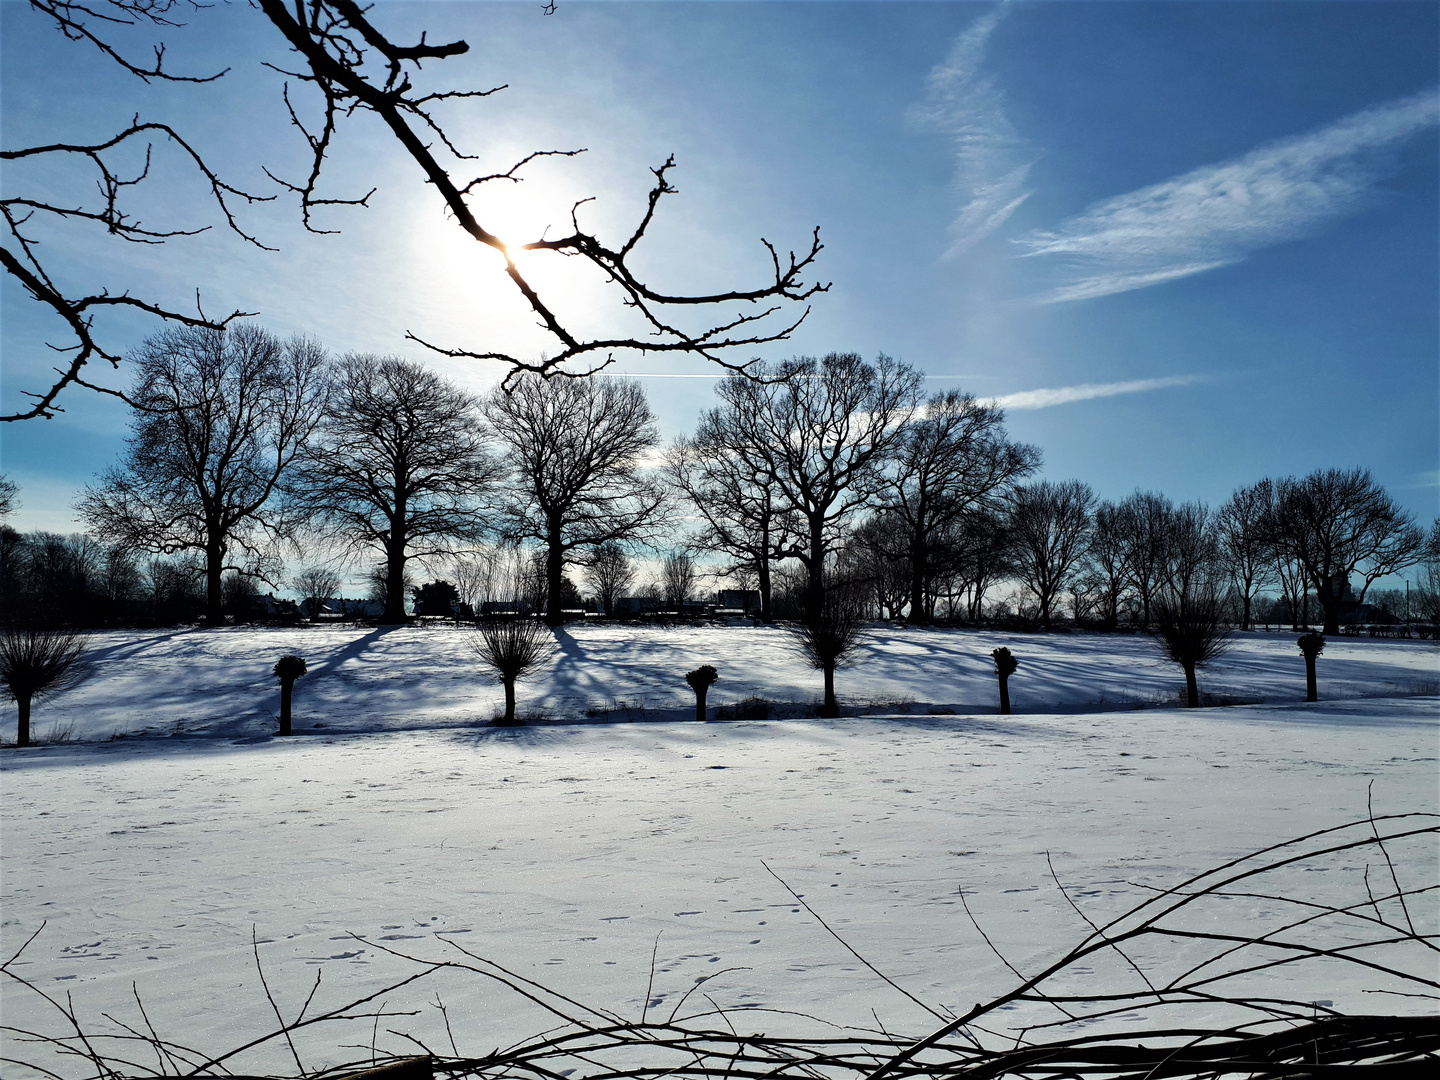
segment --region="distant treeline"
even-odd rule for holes
[[[153,338],[133,357],[132,428],[123,457],[87,487],[77,507],[91,532],[71,537],[0,529],[0,597],[6,621],[101,626],[314,618],[340,590],[336,565],[365,568],[378,621],[432,613],[541,612],[554,624],[582,605],[611,615],[665,609],[684,614],[697,592],[727,586],[753,598],[756,617],[815,623],[838,605],[872,619],[1151,629],[1158,609],[1218,607],[1232,625],[1321,622],[1330,634],[1344,622],[1440,622],[1440,521],[1425,531],[1362,469],[1334,469],[1249,483],[1216,508],[1140,490],[1119,501],[1099,500],[1085,482],[1038,480],[1040,449],[1010,439],[1000,407],[957,391],[923,397],[920,373],[885,356],[870,364],[852,353],[752,365],[722,380],[694,432],[663,450],[642,386],[626,379],[519,376],[485,396],[471,395],[423,366],[393,357],[329,355],[311,339],[278,340],[251,323],[220,330],[177,328]],[[1411,589],[1376,593],[1377,580],[1416,567]],[[299,605],[260,593],[284,586],[297,592]],[[317,551],[341,553],[283,577]],[[17,492],[0,479],[4,511]]]

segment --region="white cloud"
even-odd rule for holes
[[[1098,384],[1081,384],[1067,387],[1045,388],[1008,394],[995,399],[996,404],[1008,410],[1033,410],[1080,401],[1189,385],[1199,380],[1194,376],[1173,376],[1168,377]]]
[[[1235,263],[1237,258],[1210,262],[1192,263],[1158,269],[1131,272],[1123,271],[1084,278],[1056,288],[1035,298],[1035,303],[1055,303],[1085,299],[1138,289],[1189,276]]]
[[[1004,112],[1004,96],[980,71],[988,39],[1008,12],[1008,0],[981,17],[957,37],[947,58],[928,74],[924,101],[911,106],[908,119],[915,127],[948,135],[954,140],[956,157],[954,184],[965,201],[949,229],[952,239],[942,258],[955,258],[1000,227],[1031,194],[1025,187],[1028,174],[1038,156],[1033,147],[1020,136]]]
[[[1160,183],[1094,205],[1053,232],[1037,232],[1020,241],[1028,256],[1059,255],[1072,259],[1071,281],[1039,298],[1041,302],[1082,299],[1137,289],[1240,261],[1256,250],[1307,234],[1329,220],[1359,207],[1368,189],[1388,170],[1387,151],[1436,125],[1440,110],[1436,89],[1432,89],[1367,109],[1312,132],[1266,144],[1239,158],[1201,168]]]

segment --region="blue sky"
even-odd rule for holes
[[[376,18],[398,36],[467,37],[472,53],[426,70],[438,84],[510,89],[449,111],[451,131],[492,170],[533,149],[587,148],[584,156],[535,163],[525,183],[485,197],[480,219],[509,240],[564,221],[573,200],[595,195],[587,223],[612,237],[636,218],[654,166],[675,153],[679,194],[667,200],[644,259],[652,277],[675,289],[739,284],[764,274],[760,237],[799,248],[817,224],[825,245],[818,276],[834,283],[795,338],[762,354],[889,353],[926,371],[935,389],[956,386],[1007,403],[1011,432],[1044,450],[1046,476],[1084,479],[1109,498],[1141,487],[1214,503],[1260,476],[1364,465],[1424,522],[1440,511],[1440,382],[1436,116],[1440,37],[1435,3],[590,3],[562,0],[556,15],[541,16],[538,3],[380,3]],[[245,222],[280,253],[259,252],[218,231],[152,249],[121,245],[81,228],[45,234],[59,276],[75,288],[120,287],[179,306],[199,287],[207,310],[252,309],[274,331],[312,333],[333,349],[425,355],[404,333],[452,344],[538,352],[544,345],[489,260],[448,223],[414,167],[364,120],[344,128],[330,174],[332,195],[379,188],[369,210],[335,210],[324,220],[339,236],[306,236],[284,199],[246,211]],[[285,64],[276,34],[244,3],[196,12],[168,40],[167,63],[191,70],[232,69],[206,87],[146,86],[50,30],[18,0],[1,0],[0,110],[5,147],[102,135],[138,114],[183,128],[233,183],[273,193],[261,169],[294,176],[304,163],[267,61]],[[0,429],[3,470],[23,486],[17,527],[76,528],[69,506],[79,486],[118,455],[126,426],[123,406],[74,391],[62,416]],[[3,291],[4,405],[9,410],[52,362],[43,345],[56,331],[8,280]],[[208,221],[192,175],[163,152],[137,206],[152,220]],[[667,438],[688,429],[711,400],[712,378],[646,380]],[[598,285],[537,264],[535,270],[589,326],[620,318]],[[7,170],[6,190],[82,191],[74,175]],[[636,359],[626,371],[704,376],[703,361]],[[102,325],[113,343],[137,344],[153,325],[120,317]],[[501,372],[430,360],[478,390]]]

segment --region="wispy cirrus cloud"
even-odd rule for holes
[[[1019,241],[1028,256],[1057,255],[1073,260],[1070,281],[1037,298],[1042,304],[1084,299],[1142,288],[1239,262],[1256,250],[1311,233],[1327,221],[1359,208],[1368,189],[1390,169],[1388,150],[1435,126],[1440,115],[1440,94],[1430,89],[1350,115],[1316,131],[1265,144],[1234,160],[1206,166],[1154,185],[1096,204],[1051,232],[1037,232]]]
[[[1185,375],[1107,383],[1092,383],[1053,388],[1044,388],[1003,395],[993,400],[1007,410],[1033,410],[1081,401],[1190,385],[1200,380],[1195,376]]]
[[[1003,94],[981,72],[986,46],[992,34],[1008,12],[1008,0],[978,19],[957,37],[946,59],[928,74],[924,100],[912,106],[907,117],[914,128],[948,135],[955,143],[956,165],[954,184],[965,201],[949,229],[952,239],[942,258],[955,258],[1000,227],[1032,193],[1025,186],[1030,169],[1039,156],[1034,147],[1021,137],[1005,113]]]

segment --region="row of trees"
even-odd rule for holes
[[[182,328],[153,337],[133,358],[136,408],[124,457],[86,489],[78,508],[97,539],[7,540],[7,591],[23,561],[51,592],[83,578],[90,593],[166,592],[151,579],[202,566],[204,617],[218,623],[248,580],[280,581],[283,556],[318,540],[351,564],[378,563],[374,585],[387,621],[403,621],[410,564],[451,563],[458,599],[523,597],[555,623],[578,598],[567,571],[578,568],[607,611],[634,585],[636,546],[668,546],[660,589],[675,604],[691,593],[699,565],[760,593],[762,618],[783,614],[813,622],[837,604],[921,624],[943,617],[979,619],[997,583],[1019,583],[1030,615],[1047,627],[1062,612],[1104,626],[1153,626],[1157,603],[1204,592],[1233,599],[1247,627],[1256,595],[1278,587],[1294,611],[1313,593],[1333,634],[1345,601],[1363,599],[1374,580],[1418,562],[1424,553],[1423,533],[1364,470],[1331,470],[1243,487],[1217,511],[1144,492],[1106,503],[1079,481],[1034,481],[1040,451],[1008,437],[1001,409],[955,391],[922,399],[920,374],[884,356],[871,365],[852,353],[761,364],[723,380],[694,432],[660,454],[656,425],[639,384],[619,379],[523,376],[483,397],[467,393],[425,367],[395,358],[353,354],[333,361],[309,339],[282,341],[251,323],[222,329]],[[495,540],[529,548],[508,564],[453,561]],[[294,583],[312,607],[338,584],[333,572],[316,566]],[[68,575],[43,568],[68,561],[80,568]],[[673,540],[683,518],[689,520],[682,546]]]

